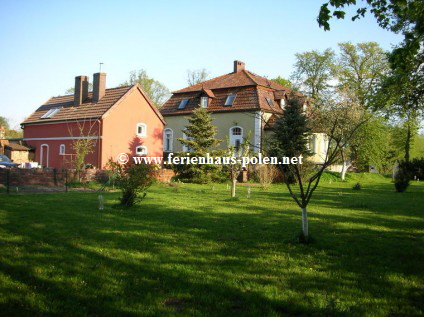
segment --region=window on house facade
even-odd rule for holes
[[[139,137],[146,137],[147,135],[147,125],[143,123],[138,123],[137,126],[136,131],[136,135]]]
[[[203,108],[207,108],[208,106],[208,99],[210,98],[206,97],[201,97],[200,104],[201,107]]]
[[[243,128],[239,127],[240,126],[230,127],[229,133],[230,145],[235,147],[238,151],[238,149],[243,142]]]
[[[172,152],[173,148],[173,130],[169,128],[168,128],[164,130],[164,151],[167,152]]]
[[[228,95],[227,97],[224,105],[227,106],[232,106],[236,97],[236,94],[230,94],[232,95]]]
[[[59,155],[65,155],[65,144],[61,144],[59,148]]]
[[[180,105],[179,103],[178,109],[184,109],[187,105],[189,101],[189,99],[183,99],[182,101],[181,99]]]
[[[136,149],[136,155],[140,156],[144,156],[147,155],[147,147],[145,146],[137,146]]]
[[[186,145],[183,145],[183,152],[191,152],[191,148]],[[190,136],[189,138],[183,131],[183,139],[186,140],[191,140]]]
[[[58,113],[61,109],[61,107],[55,107],[57,108],[53,108],[49,110],[48,111],[48,112],[41,116],[41,119],[44,119],[51,118]]]
[[[286,104],[285,101],[285,100],[283,97],[280,101],[280,105],[281,109],[284,109]]]
[[[268,98],[266,98],[266,100],[269,106],[272,107],[273,107],[273,103],[272,99]]]

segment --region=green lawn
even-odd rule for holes
[[[246,198],[246,187],[238,188],[239,199],[230,199],[225,185],[183,185],[178,189],[164,185],[155,185],[141,204],[130,210],[113,209],[119,193],[105,193],[105,211],[97,211],[97,195],[93,193],[72,193],[13,195],[0,194],[0,316],[310,316],[416,316],[424,314],[424,184],[414,182],[405,194],[395,193],[390,182],[382,178],[366,175],[351,177],[348,183],[334,182],[328,174],[310,204],[310,233],[316,240],[310,245],[297,244],[295,236],[300,232],[301,222],[300,212],[282,185],[276,185],[267,192],[253,186],[250,200]],[[350,188],[360,179],[363,189],[355,192]]]

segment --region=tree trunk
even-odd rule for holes
[[[302,213],[302,232],[306,243],[308,240],[308,235],[309,237],[308,228],[308,224],[307,211],[306,207],[302,208],[301,207]]]
[[[346,161],[343,161],[342,169],[341,174],[341,180],[344,181],[345,179],[345,178],[348,168],[352,165]]]
[[[231,190],[231,196],[232,198],[236,196],[236,185],[237,179],[235,178],[232,179]]]
[[[407,128],[407,133],[405,147],[405,155],[404,157],[406,162],[409,162],[410,154],[410,148],[412,136],[410,124],[408,121]]]

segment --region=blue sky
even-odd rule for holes
[[[0,87],[0,115],[9,118],[15,127],[51,96],[61,95],[74,84],[74,77],[78,75],[91,75],[99,70],[99,62],[104,62],[103,71],[107,73],[107,88],[114,87],[128,79],[130,71],[144,68],[151,76],[165,84],[172,91],[187,86],[186,80],[187,70],[205,68],[215,77],[232,71],[232,64],[235,59],[245,61],[247,70],[271,78],[278,76],[289,77],[295,60],[295,53],[330,48],[337,49],[337,43],[349,41],[353,43],[376,41],[386,50],[401,41],[401,37],[381,29],[371,16],[359,21],[334,21],[330,33],[319,28],[316,19],[320,6],[324,0],[284,1],[180,1],[31,1],[1,0],[0,5],[0,76],[2,80]]]

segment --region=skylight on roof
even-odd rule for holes
[[[55,115],[60,111],[61,107],[57,107],[59,108],[51,108],[48,112],[41,116],[41,120],[42,119],[52,118]]]
[[[232,106],[234,101],[236,97],[236,94],[231,94],[233,95],[228,95],[224,105],[227,106]]]
[[[266,98],[266,100],[269,106],[272,107],[273,107],[273,103],[272,99],[268,98]]]
[[[187,105],[189,101],[189,99],[183,99],[182,101],[181,99],[180,105],[179,103],[178,109],[184,109]]]

